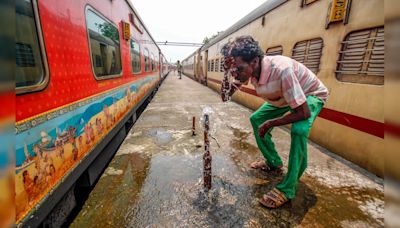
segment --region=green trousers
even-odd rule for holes
[[[307,140],[311,126],[321,110],[324,104],[322,100],[314,96],[307,96],[307,103],[309,107],[311,115],[308,119],[292,123],[291,132],[291,142],[288,167],[288,170],[282,182],[277,185],[276,188],[283,192],[288,199],[292,199],[296,196],[296,191],[299,179],[307,167]],[[282,116],[288,111],[293,112],[295,111],[289,107],[275,107],[267,102],[251,115],[250,119],[258,147],[266,160],[266,164],[271,167],[276,167],[282,165],[282,161],[275,148],[275,146],[272,140],[271,132],[272,128],[262,139],[258,134],[258,127],[263,123],[268,120]]]

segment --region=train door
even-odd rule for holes
[[[201,81],[202,75],[203,75],[202,58],[200,49],[198,49],[196,54],[197,62],[196,68],[198,73],[197,76],[196,81]]]

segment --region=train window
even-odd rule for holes
[[[151,55],[151,65],[152,71],[155,71],[155,60],[153,52]]]
[[[323,42],[324,41],[320,38],[317,38],[309,40],[301,41],[295,44],[292,54],[292,58],[302,63],[307,67],[313,72],[316,74],[319,72],[320,59],[322,54]]]
[[[120,76],[122,71],[121,60],[120,47],[119,32],[116,26],[110,22],[104,17],[97,13],[90,7],[88,7],[86,13],[86,20],[88,32],[91,56],[93,69],[96,79],[105,79]]]
[[[384,26],[380,27],[365,30],[352,32],[348,34],[342,44],[339,59],[337,63],[337,67],[336,76],[338,80],[346,82],[381,85],[384,85]]]
[[[146,48],[145,47],[144,53],[145,69],[146,72],[149,72],[150,70],[150,63],[149,54],[149,50]]]
[[[281,46],[274,46],[276,47],[271,47],[267,49],[266,54],[268,56],[282,55],[283,51],[283,47]]]
[[[15,3],[16,29],[15,52],[16,61],[15,84],[17,94],[35,91],[45,88],[49,79],[47,64],[43,42],[40,29],[40,23],[38,22],[36,1],[26,0],[17,0]]]
[[[139,43],[133,39],[131,39],[130,42],[130,51],[131,59],[132,73],[136,74],[141,72],[141,64],[140,57],[141,51]]]
[[[220,72],[224,72],[224,66],[223,68],[224,63],[224,59],[223,56],[220,60]]]

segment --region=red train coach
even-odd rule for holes
[[[46,221],[56,225],[55,217],[60,216],[50,212],[57,210],[67,214],[74,207],[74,187],[92,185],[119,144],[126,134],[126,125],[133,123],[140,108],[156,90],[167,70],[161,71],[161,52],[135,10],[129,0],[109,0],[105,1],[87,0],[74,1],[30,0],[16,0],[16,92],[16,161],[15,182],[16,224],[36,226]]]

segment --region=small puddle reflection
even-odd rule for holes
[[[155,141],[157,145],[163,145],[168,143],[172,141],[172,134],[169,132],[161,128],[156,128],[158,129],[150,129],[148,133],[150,137],[152,137]]]

